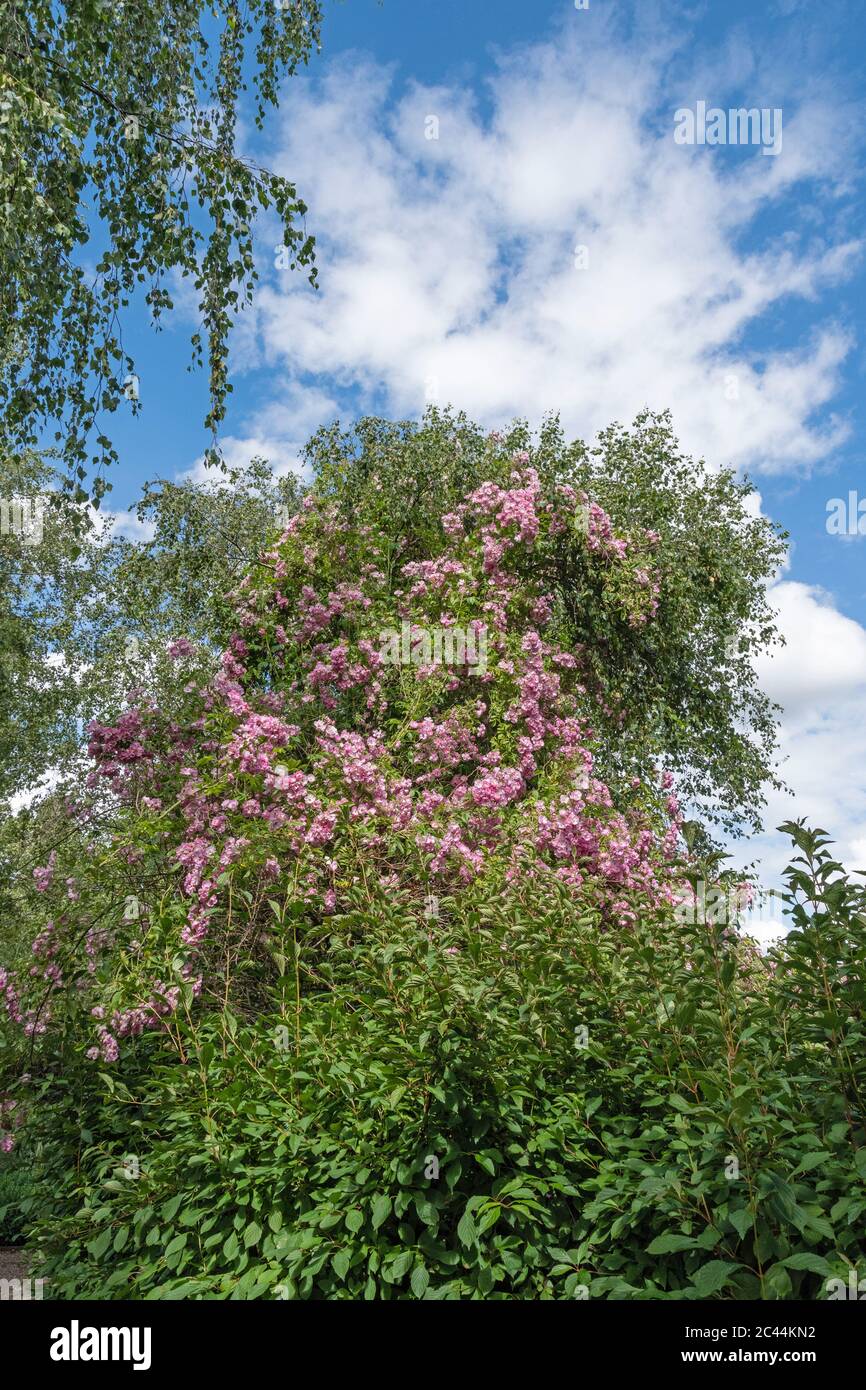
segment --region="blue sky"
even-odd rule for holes
[[[852,862],[866,863],[866,735],[859,730],[866,683],[865,540],[827,534],[827,502],[865,488],[864,429],[863,79],[866,25],[861,4],[791,0],[659,5],[636,0],[591,0],[587,11],[555,0],[325,0],[323,51],[286,89],[284,102],[246,151],[296,180],[320,248],[319,293],[274,265],[275,227],[259,230],[262,295],[235,332],[233,360],[235,391],[224,431],[227,453],[235,462],[263,452],[279,470],[294,466],[300,444],[321,423],[366,412],[418,416],[427,398],[452,402],[490,426],[557,408],[570,432],[586,438],[611,419],[629,420],[641,406],[671,407],[684,447],[715,465],[731,464],[752,474],[765,512],[792,532],[791,561],[773,589],[790,646],[761,672],[769,692],[784,702],[783,742],[796,801],[772,800],[769,824],[796,811],[828,826]],[[107,504],[116,511],[133,503],[145,478],[193,469],[204,448],[205,381],[185,372],[191,318],[183,310],[158,340],[137,320],[125,335],[138,360],[144,414],[115,427],[123,459]],[[677,145],[674,112],[702,101],[709,107],[781,109],[783,145],[775,156],[754,145]],[[779,839],[770,834],[741,857],[760,851],[771,875],[781,860]],[[586,268],[576,266],[575,246],[586,246]]]

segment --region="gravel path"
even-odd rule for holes
[[[26,1277],[27,1268],[26,1259],[23,1251],[18,1247],[0,1246],[0,1278],[9,1279]]]

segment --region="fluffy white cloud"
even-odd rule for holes
[[[734,850],[736,862],[758,858],[762,882],[774,887],[790,855],[790,842],[773,831],[782,821],[805,816],[810,826],[822,826],[836,842],[836,852],[848,868],[866,867],[866,728],[861,717],[866,695],[866,630],[834,608],[831,596],[819,588],[785,579],[773,586],[770,596],[779,613],[779,626],[787,643],[756,663],[763,689],[782,706],[780,737],[782,764],[781,773],[791,793],[769,791],[765,834]]]
[[[757,222],[811,178],[843,182],[845,165],[816,138],[832,115],[816,102],[787,117],[781,155],[675,145],[667,49],[657,44],[642,52],[603,37],[597,42],[571,24],[557,41],[502,58],[482,113],[466,89],[412,87],[396,98],[388,72],[361,60],[333,63],[323,84],[292,85],[276,165],[302,186],[321,245],[321,290],[313,293],[289,270],[263,291],[257,313],[263,359],[277,369],[355,388],[363,402],[397,414],[418,414],[428,399],[453,403],[492,426],[521,413],[536,422],[548,410],[560,410],[567,428],[586,437],[613,419],[628,420],[645,405],[670,405],[684,447],[713,461],[766,470],[807,468],[846,437],[845,420],[815,417],[832,400],[851,341],[846,330],[814,310],[804,338],[760,351],[744,347],[744,335],[763,315],[795,297],[808,302],[844,276],[859,247],[851,239],[761,235]]]
[[[815,586],[787,580],[773,586],[771,597],[779,616],[779,625],[786,638],[786,645],[762,656],[757,665],[763,689],[784,708],[787,725],[801,727],[814,719],[829,698],[846,699],[866,684],[866,632],[858,623],[842,614],[833,605],[831,596]]]
[[[12,795],[8,800],[8,804],[11,814],[15,815],[45,797],[56,788],[59,783],[61,774],[59,769],[52,768],[36,783],[25,789]]]

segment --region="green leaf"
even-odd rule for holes
[[[794,1170],[792,1175],[808,1172],[817,1167],[832,1161],[832,1155],[825,1151],[815,1151],[805,1155],[804,1157]]]
[[[658,1255],[678,1252],[696,1247],[699,1243],[695,1237],[683,1235],[676,1233],[667,1233],[654,1239],[647,1248],[647,1254]]]
[[[742,1264],[713,1260],[702,1266],[692,1278],[693,1285],[699,1297],[703,1298],[707,1297],[721,1289],[729,1280],[736,1270],[743,1268]]]
[[[471,1212],[467,1209],[462,1216],[457,1228],[458,1237],[460,1241],[464,1246],[468,1247],[476,1243],[477,1237],[477,1230]]]
[[[180,1193],[164,1202],[162,1209],[162,1216],[167,1221],[172,1221],[177,1213],[184,1199],[184,1194]]]
[[[793,1286],[790,1276],[782,1263],[776,1263],[764,1275],[765,1289],[767,1285],[778,1300],[784,1300],[788,1298],[792,1291]]]
[[[112,1232],[109,1226],[102,1233],[87,1245],[87,1249],[94,1258],[100,1259],[107,1249],[112,1239]]]
[[[426,1268],[423,1264],[417,1264],[413,1270],[410,1283],[412,1291],[417,1298],[422,1299],[429,1285],[429,1274]]]
[[[810,1271],[825,1278],[834,1276],[835,1271],[827,1259],[815,1252],[807,1251],[801,1251],[785,1258],[780,1263],[789,1269]]]
[[[392,1283],[396,1283],[411,1267],[414,1257],[413,1253],[409,1250],[404,1250],[388,1268],[388,1275]]]
[[[247,1250],[258,1243],[262,1234],[262,1228],[257,1222],[253,1221],[248,1225],[244,1234],[244,1245]]]
[[[747,1232],[751,1231],[753,1226],[753,1217],[751,1212],[746,1208],[741,1208],[729,1211],[728,1218],[741,1239],[745,1239]]]
[[[372,1210],[372,1225],[374,1230],[378,1230],[386,1220],[390,1214],[392,1209],[392,1202],[390,1197],[381,1193],[374,1200]]]

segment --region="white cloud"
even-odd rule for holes
[[[754,223],[806,179],[844,180],[843,163],[816,136],[831,119],[819,102],[787,118],[782,154],[675,146],[664,47],[650,44],[645,53],[603,40],[593,52],[572,24],[557,44],[524,49],[504,59],[489,85],[489,109],[483,115],[466,89],[411,87],[395,101],[389,74],[362,59],[333,64],[321,87],[297,82],[289,95],[277,167],[302,186],[321,245],[321,290],[312,293],[289,271],[262,290],[257,318],[264,360],[287,373],[355,387],[363,400],[396,415],[419,414],[427,397],[455,404],[488,425],[558,409],[567,428],[585,437],[613,419],[628,420],[644,406],[669,406],[686,450],[755,470],[808,469],[847,436],[846,420],[816,417],[832,400],[851,341],[846,329],[811,309],[810,327],[794,342],[759,351],[743,346],[746,330],[794,297],[808,302],[843,278],[859,248],[851,239],[760,237]],[[575,267],[575,247],[587,247],[588,268]],[[438,139],[424,138],[430,116],[438,120]]]
[[[56,788],[60,781],[61,774],[59,769],[50,768],[38,782],[12,795],[7,802],[12,815],[16,815],[22,810],[41,800]]]
[[[787,579],[773,586],[770,597],[779,614],[779,624],[786,637],[786,644],[760,657],[756,668],[765,691],[783,707],[788,727],[819,718],[828,698],[840,699],[851,695],[866,684],[866,632],[858,623],[839,612],[833,605],[831,596],[819,588]]]
[[[747,912],[740,922],[740,930],[741,934],[755,939],[764,951],[787,934],[791,926],[790,922],[784,916],[777,918],[754,920]]]
[[[125,538],[135,542],[151,540],[156,532],[152,522],[140,520],[135,511],[113,511],[103,508],[97,509],[88,505],[88,514],[93,527],[93,537],[98,542],[107,542],[111,539]]]
[[[866,695],[866,629],[837,610],[830,595],[819,588],[786,579],[772,586],[769,597],[777,610],[779,626],[787,643],[755,663],[763,690],[782,706],[780,731],[781,773],[791,793],[769,791],[764,835],[732,847],[738,864],[757,857],[762,884],[777,887],[780,873],[792,854],[790,841],[774,830],[783,821],[804,816],[810,826],[824,828],[835,842],[835,852],[848,869],[866,867],[866,728],[861,717]]]

